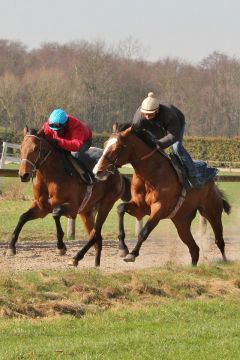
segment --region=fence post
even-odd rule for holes
[[[5,160],[7,152],[7,143],[5,142],[3,142],[2,149],[2,153],[0,163],[0,168],[2,169],[4,168]]]
[[[75,240],[75,219],[73,219],[69,218],[67,224],[67,238],[70,239]]]
[[[142,229],[143,227],[143,220],[138,220],[140,221],[136,220],[135,227],[135,233],[137,237],[139,233]]]

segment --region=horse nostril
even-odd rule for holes
[[[103,171],[97,171],[96,176],[101,176],[102,173],[103,175]]]
[[[22,182],[28,182],[30,179],[30,173],[25,173],[21,176],[20,177]]]
[[[104,171],[97,171],[97,173],[95,175],[96,178],[100,180],[104,178],[105,178],[106,175]]]

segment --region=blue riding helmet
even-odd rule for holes
[[[52,130],[57,131],[62,128],[66,125],[68,119],[67,115],[65,111],[61,109],[55,109],[50,115],[48,122],[49,122],[49,126]]]

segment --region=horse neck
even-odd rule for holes
[[[38,169],[37,169],[39,174],[46,180],[44,181],[50,181],[61,176],[62,172],[64,171],[62,155],[57,152],[53,147],[52,149],[50,149],[51,152],[44,162],[40,165]]]
[[[173,170],[169,161],[161,152],[157,151],[152,154],[150,153],[155,149],[153,149],[135,135],[133,135],[135,138],[130,140],[132,144],[134,144],[131,156],[130,162],[134,169],[137,174],[146,179],[152,176],[154,170],[158,169],[162,169],[167,177],[172,176]],[[150,157],[144,158],[149,155]],[[165,170],[169,169],[169,171]]]

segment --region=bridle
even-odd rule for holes
[[[113,160],[105,154],[103,155],[103,159],[107,160],[109,164],[106,168],[106,172],[112,174],[116,173],[117,169],[118,169],[117,164],[118,159],[122,152],[127,146],[126,144],[122,144],[122,145],[119,150],[119,151],[115,157],[115,159]]]
[[[49,150],[42,160],[41,161],[42,149],[42,139],[36,135],[28,134],[24,136],[27,137],[33,137],[37,139],[40,143],[38,153],[36,158],[34,162],[33,162],[26,158],[24,158],[20,160],[20,164],[25,163],[29,163],[32,167],[32,179],[37,169],[38,168],[43,164],[51,153],[52,151],[52,149]],[[39,165],[38,163],[39,161]]]
[[[106,171],[111,174],[114,174],[117,170],[117,162],[119,157],[122,152],[127,146],[126,144],[122,144],[120,148],[119,147],[119,151],[115,157],[115,159],[113,160],[105,154],[102,158],[107,160],[109,164],[106,168]],[[131,160],[131,162],[139,162],[147,159],[153,155],[157,150],[158,152],[158,148],[157,147],[151,151],[147,154],[142,156],[142,157]]]

